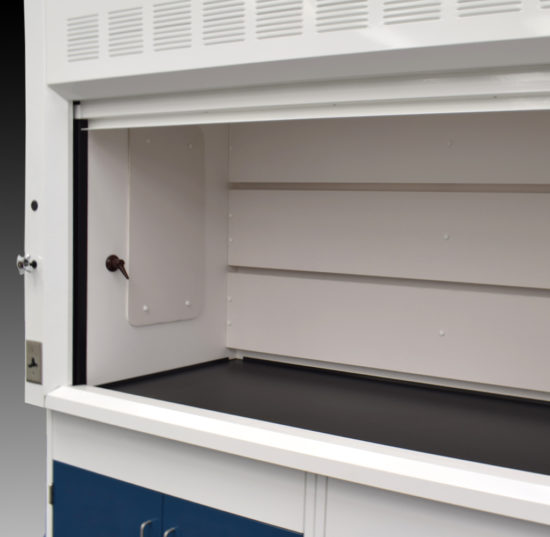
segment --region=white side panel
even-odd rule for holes
[[[550,114],[546,112],[519,112],[491,114],[444,114],[436,116],[361,118],[242,124],[231,126],[230,181],[235,182],[382,183],[547,183],[550,158],[545,141],[550,129]]]
[[[69,416],[55,412],[53,426],[53,459],[65,463],[177,497],[299,532],[303,531],[303,522],[305,487],[305,476],[303,472],[193,446]]]
[[[228,346],[243,351],[254,351],[439,377],[550,392],[547,360],[550,337],[548,322],[550,314],[550,296],[542,292],[467,288],[461,286],[353,278],[339,279],[242,273],[229,274]]]
[[[159,129],[136,129],[129,132],[129,169],[130,177],[129,200],[129,247],[128,270],[131,274],[128,284],[128,321],[134,326],[138,326],[192,319],[200,315],[203,309],[204,291],[204,226],[205,222],[204,143],[201,130],[197,127],[176,127]],[[123,283],[118,272],[115,276]]]
[[[271,191],[237,190],[230,193],[230,224],[229,265],[238,266],[366,275],[546,288],[550,287],[550,251],[543,246],[550,243],[550,194],[500,194],[458,193]]]
[[[38,0],[25,0],[25,10],[26,110],[25,161],[25,251],[32,255],[40,264],[43,259],[44,246],[42,229],[45,216],[41,204],[44,182],[43,174],[44,168],[44,97],[45,87],[43,50],[41,40],[43,36],[43,3]],[[43,341],[44,299],[44,283],[42,269],[25,275],[25,335],[26,340]],[[43,386],[25,382],[25,402],[43,406]],[[26,374],[25,367],[25,342],[21,341],[19,360],[20,359],[22,376]],[[40,209],[37,213],[30,210],[31,200],[38,200]]]
[[[550,528],[542,525],[529,523],[489,514],[411,497],[330,479],[328,488],[325,537],[424,537],[463,537],[467,536],[484,537],[544,537],[548,535]]]
[[[108,255],[119,252],[122,258],[128,253],[128,196],[129,188],[127,131],[90,132],[89,146],[88,339],[88,383],[96,384],[178,367],[225,356],[226,290],[225,270],[227,258],[227,193],[226,188],[227,132],[224,127],[204,128],[205,152],[205,190],[206,200],[204,298],[204,307],[201,314],[193,320],[145,327],[133,327],[129,325],[126,314],[126,284],[123,276],[117,277],[105,269],[105,260]],[[167,267],[160,277],[169,279],[178,275],[179,267]],[[167,239],[167,244],[175,247],[181,232],[175,228]]]
[[[44,12],[43,3],[36,0],[26,0],[25,7],[27,98],[26,103],[26,187],[25,210],[25,251],[37,261],[38,266],[35,272],[25,275],[25,338],[42,342],[43,385],[25,383],[25,398],[28,403],[43,405],[45,393],[60,385],[69,383],[71,376],[72,312],[72,232],[71,111],[69,103],[46,86],[45,76],[44,37]],[[30,207],[31,200],[38,201],[38,210],[34,213]],[[21,347],[21,363],[24,370],[23,345]]]

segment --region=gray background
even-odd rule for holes
[[[0,121],[0,162],[1,166],[0,187],[0,523],[0,535],[8,537],[43,537],[45,524],[45,466],[46,432],[44,411],[24,404],[24,338],[23,279],[18,274],[15,267],[15,256],[23,250],[24,236],[24,69],[23,1],[7,2],[5,8],[11,10],[3,16],[2,48],[2,83],[0,87],[2,102]]]

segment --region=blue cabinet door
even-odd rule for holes
[[[208,507],[169,496],[164,496],[164,532],[175,527],[175,532],[170,532],[169,537],[297,537],[301,534]]]
[[[151,520],[144,529],[144,537],[161,537],[162,494],[111,478],[58,462],[54,462],[54,537],[139,537],[141,524]]]

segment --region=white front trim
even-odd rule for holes
[[[321,475],[464,507],[544,524],[550,524],[550,477],[526,472],[422,453],[334,436],[220,413],[136,396],[112,392],[101,388],[84,386],[58,388],[47,396],[46,408],[60,412],[198,446]]]
[[[89,129],[104,129],[189,124],[200,124],[340,117],[381,116],[419,114],[462,113],[550,109],[550,69],[542,69],[534,71],[494,71],[370,79],[316,83],[280,85],[182,93],[180,94],[83,101],[78,110],[78,116],[89,120]]]

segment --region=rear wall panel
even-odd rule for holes
[[[550,113],[538,112],[479,114],[444,114],[427,116],[381,117],[240,124],[231,127],[230,181],[236,182],[379,183],[549,183],[550,156],[546,141],[550,127]]]
[[[236,266],[461,282],[545,288],[550,287],[550,251],[545,245],[550,244],[550,194],[496,194],[486,193],[303,191],[235,190],[230,195],[230,223],[229,264]]]
[[[231,273],[229,277],[228,346],[246,351],[261,352],[459,380],[544,391],[550,391],[548,368],[550,297],[546,292],[498,291],[494,289],[357,278],[306,277],[244,273]]]

